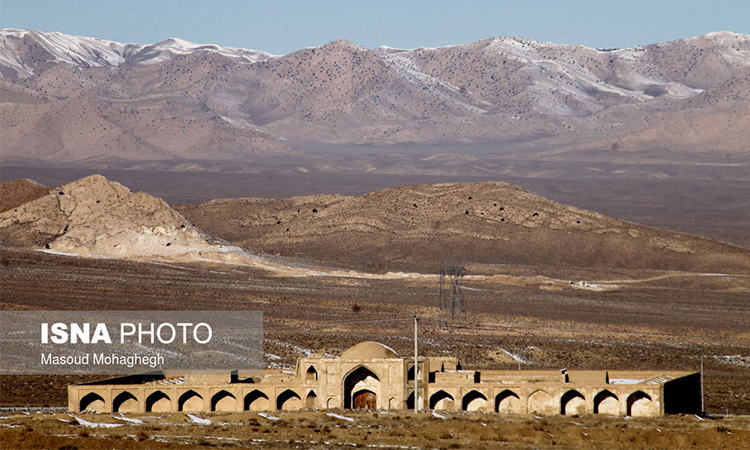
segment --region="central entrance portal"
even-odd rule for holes
[[[377,397],[380,392],[380,381],[376,374],[364,366],[360,366],[347,375],[344,381],[344,407],[348,409],[378,409]]]

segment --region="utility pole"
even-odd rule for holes
[[[706,409],[705,405],[703,401],[703,349],[701,349],[701,415],[706,415]]]
[[[418,318],[416,312],[414,315],[414,412],[417,413],[419,412],[418,376]]]

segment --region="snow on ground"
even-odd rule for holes
[[[736,355],[728,355],[724,356],[714,356],[715,359],[723,363],[732,365],[736,365],[746,367],[750,367],[750,356]]]
[[[521,357],[506,350],[502,348],[498,347],[498,350],[502,351],[504,353],[514,360],[520,363],[527,364],[529,363]]]
[[[266,414],[267,413],[258,413],[258,416],[265,418],[272,421],[276,421],[280,420],[280,418]]]
[[[305,356],[310,356],[314,353],[312,350],[286,342],[277,340],[269,340],[269,342],[282,346],[289,348],[295,352],[301,354]]]
[[[124,424],[119,424],[101,423],[91,422],[81,418],[71,415],[70,417],[74,418],[78,424],[84,427],[97,428],[113,428],[117,427],[124,426]]]
[[[328,413],[327,416],[343,420],[351,422],[355,422],[355,419],[343,416],[333,413]]]
[[[137,424],[141,424],[146,423],[142,420],[136,419],[124,417],[125,416],[114,416],[116,419],[125,421],[130,423]]]
[[[194,415],[187,413],[189,414],[186,414],[191,421],[197,424],[204,425],[209,425],[211,424],[211,420],[198,417]]]

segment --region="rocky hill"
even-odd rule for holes
[[[509,184],[485,182],[404,186],[382,190],[358,197],[322,195],[281,199],[242,199],[218,200],[198,205],[185,205],[176,208],[190,221],[213,235],[254,251],[290,256],[298,256],[368,270],[418,270],[434,272],[441,263],[548,266],[564,267],[648,269],[732,273],[750,273],[750,250],[690,235],[677,233],[613,219],[600,214],[559,204]]]
[[[243,159],[255,154],[293,154],[287,143],[298,141],[346,144],[510,143],[538,148],[572,151],[584,149],[631,151],[656,148],[678,151],[746,153],[750,139],[750,103],[747,98],[750,69],[750,36],[726,32],[641,47],[601,50],[508,37],[493,38],[470,44],[432,49],[367,49],[344,40],[276,57],[263,52],[196,44],[174,39],[151,45],[118,43],[55,33],[5,29],[0,34],[0,126],[3,132],[3,160],[17,162],[73,162],[107,167],[134,160],[192,160]]]
[[[0,239],[6,245],[45,247],[52,251],[88,256],[130,259],[151,259],[192,260],[229,252],[231,248],[215,244],[163,201],[144,193],[134,193],[118,183],[109,181],[98,174],[50,190],[44,195],[14,207],[0,214]],[[10,182],[2,185],[2,202],[11,197]],[[24,182],[27,192],[36,192],[36,186]]]

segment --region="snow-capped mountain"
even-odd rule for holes
[[[497,37],[469,44],[438,48],[398,49],[382,47],[371,50],[344,40],[279,56],[260,51],[196,44],[172,38],[156,44],[126,44],[58,33],[5,29],[0,31],[0,87],[2,94],[0,118],[3,134],[3,157],[61,161],[110,158],[141,159],[208,159],[244,157],[252,152],[288,152],[287,142],[302,141],[354,144],[537,142],[537,148],[637,150],[655,148],[685,151],[746,152],[750,145],[750,36],[724,31],[676,41],[624,49],[599,49],[541,42],[515,37]]]
[[[39,31],[11,29],[0,29],[0,65],[4,77],[28,77],[41,67],[57,63],[64,63],[84,68],[108,66],[112,67],[124,64],[156,64],[181,56],[199,52],[212,52],[247,63],[253,63],[273,58],[273,55],[260,51],[192,43],[181,39],[173,38],[154,44],[126,44],[94,38],[69,35],[57,32],[45,33]]]

